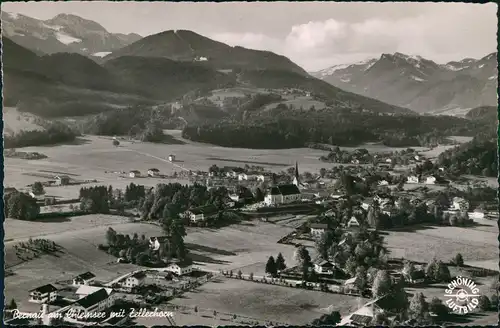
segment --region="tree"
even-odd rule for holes
[[[366,287],[368,279],[367,278],[367,272],[365,268],[366,267],[360,266],[356,268],[356,275],[355,273],[356,280],[356,284],[357,288],[361,291],[364,291]]]
[[[145,253],[138,253],[136,257],[135,263],[140,266],[144,266],[147,262],[148,260],[148,255]]]
[[[315,243],[316,249],[320,257],[324,260],[328,260],[328,252],[331,246],[333,245],[335,236],[333,232],[329,230],[324,233],[317,239],[316,238]]]
[[[282,270],[286,269],[285,259],[284,258],[282,254],[283,253],[279,253],[276,259],[275,264],[276,262],[276,267],[278,271],[282,271]]]
[[[242,271],[240,270],[238,270],[237,275],[237,276],[240,280],[242,277]]]
[[[429,311],[432,312],[438,316],[443,316],[447,314],[448,312],[448,307],[445,305],[443,303],[439,298],[435,297],[431,300],[431,301],[429,305]]]
[[[5,217],[8,217],[21,220],[33,220],[37,217],[40,212],[40,208],[35,199],[24,193],[18,192],[14,192],[9,194],[4,197],[5,211]]]
[[[249,280],[253,281],[254,277],[254,273],[252,271],[249,275]]]
[[[265,196],[261,189],[260,188],[256,188],[255,193],[255,200],[258,201],[263,201],[265,197]]]
[[[486,311],[490,309],[491,307],[491,303],[489,298],[485,295],[480,295],[478,299],[479,303],[479,308],[484,311]]]
[[[415,293],[415,294],[410,301],[408,312],[408,314],[410,319],[414,319],[418,321],[420,321],[425,318],[425,313],[428,312],[428,305],[423,294],[421,293]]]
[[[113,139],[113,143],[112,141],[113,146],[117,147],[121,144],[120,143],[117,139]]]
[[[345,264],[345,271],[352,277],[355,275],[358,264],[355,257],[354,256],[350,256],[347,260]]]
[[[371,323],[371,326],[389,326],[390,321],[384,313],[376,313],[372,319]]]
[[[322,315],[320,318],[313,320],[312,325],[315,326],[321,326],[325,325],[332,326],[337,325],[341,320],[341,316],[339,312],[338,311],[334,311],[331,313]]]
[[[460,267],[464,265],[464,261],[462,255],[459,253],[458,253],[453,260],[453,263],[458,266]]]
[[[35,182],[32,186],[32,190],[33,194],[38,195],[40,195],[44,193],[44,188],[42,183],[40,182]]]
[[[308,268],[308,267],[312,266],[311,258],[310,255],[308,251],[304,246],[299,246],[296,250],[294,254],[294,258],[296,261],[299,267],[304,268],[304,267]]]
[[[266,263],[265,272],[270,274],[271,276],[275,277],[277,274],[277,269],[275,261],[273,257],[271,255]]]
[[[391,291],[392,283],[391,279],[387,271],[383,270],[379,270],[374,280],[372,288],[372,293],[374,298],[379,298],[379,297],[387,295]]]
[[[106,239],[109,246],[113,246],[116,244],[117,240],[117,234],[115,230],[110,227],[109,227],[107,231],[106,232]]]
[[[497,294],[494,294],[490,296],[490,300],[491,306],[495,308],[495,310],[498,306],[499,301],[498,296]]]
[[[17,306],[17,304],[14,299],[11,299],[11,300],[7,308],[7,309],[12,310],[19,308]]]

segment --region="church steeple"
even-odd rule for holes
[[[297,186],[298,188],[300,184],[300,175],[298,169],[298,163],[296,160],[295,169],[295,176],[293,180],[293,184]]]

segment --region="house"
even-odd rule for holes
[[[85,272],[73,278],[73,286],[89,285],[93,283],[95,281],[95,277],[96,277],[93,273],[89,272]]]
[[[483,210],[477,209],[472,212],[468,212],[468,215],[469,219],[484,219],[485,217],[485,212]]]
[[[390,158],[388,158],[384,161],[387,163],[392,163],[392,159]]]
[[[145,283],[146,274],[144,272],[140,271],[139,271],[126,278],[125,282],[123,283],[123,287],[131,289],[136,287],[141,286]]]
[[[314,264],[314,271],[319,274],[329,274],[329,275],[333,274],[335,269],[335,265],[328,261],[324,260],[322,261]]]
[[[359,293],[360,291],[357,284],[358,278],[356,277],[352,277],[354,278],[347,279],[344,283],[344,289],[346,293]]]
[[[150,237],[149,240],[149,245],[151,249],[155,250],[159,250],[162,244],[163,244],[168,241],[169,236],[160,236],[158,237]]]
[[[147,172],[148,176],[153,177],[158,176],[160,172],[159,169],[155,168],[150,168]]]
[[[370,200],[365,200],[361,203],[361,207],[365,210],[368,211],[372,204],[372,201]]]
[[[129,173],[129,177],[133,178],[140,177],[140,171],[136,170],[131,170]]]
[[[378,182],[378,185],[381,186],[388,186],[389,184],[390,183],[386,180],[382,180]]]
[[[319,237],[320,236],[326,232],[328,228],[328,224],[312,223],[310,226],[310,232],[311,236]]]
[[[100,289],[92,293],[85,296],[74,303],[71,307],[73,311],[83,313],[102,312],[114,305],[115,298],[112,291],[110,295],[105,288],[100,288]]]
[[[239,181],[248,180],[248,175],[245,173],[241,173],[239,174],[238,175],[238,179]]]
[[[170,154],[168,157],[168,159],[170,162],[174,162],[175,160],[175,155]]]
[[[190,221],[194,223],[201,222],[206,220],[211,216],[217,213],[218,213],[218,209],[213,205],[209,205],[201,207],[200,207],[189,209],[191,210],[186,211],[186,215],[189,217]]]
[[[243,200],[239,195],[235,194],[230,194],[229,197],[232,201],[238,202]]]
[[[30,290],[30,298],[29,302],[42,304],[46,304],[52,302],[56,300],[58,295],[57,288],[50,284],[48,284],[42,286],[35,289]]]
[[[257,175],[255,176],[257,181],[260,182],[265,182],[266,180],[266,176],[261,174],[259,175]]]
[[[264,201],[266,205],[272,205],[285,204],[300,200],[301,193],[297,185],[291,184],[282,184],[284,185],[279,185],[271,188],[271,189],[265,197]]]
[[[436,184],[437,180],[436,177],[432,176],[428,176],[427,178],[426,176],[426,179],[424,183],[427,184]]]
[[[411,184],[418,184],[419,182],[419,178],[417,176],[413,175],[409,176],[408,175],[406,183]]]
[[[56,176],[55,179],[55,184],[58,185],[68,185],[70,180],[69,176],[63,175],[59,176]]]
[[[455,210],[466,211],[469,209],[469,202],[462,198],[458,197],[454,197],[453,200],[452,204],[451,209]]]
[[[349,228],[359,228],[360,226],[359,222],[354,216],[347,222],[346,226]]]
[[[170,264],[166,269],[168,271],[174,273],[178,276],[179,276],[191,273],[193,270],[192,262],[187,260],[184,261],[176,262]]]
[[[360,308],[351,314],[345,317],[344,316],[338,326],[354,326],[363,327],[370,326],[372,321],[376,314],[381,313],[387,313],[386,308],[389,308],[389,304],[385,304],[391,300],[386,298],[384,295],[383,297],[373,300],[365,304]]]
[[[425,274],[424,270],[420,269],[412,271],[410,274],[408,274],[403,272],[403,276],[407,282],[411,283],[412,284],[416,284],[423,283],[425,280]]]
[[[103,289],[110,295],[112,294],[113,290],[112,288],[106,288],[94,286],[90,286],[82,285],[77,289],[75,293],[80,299],[86,296],[94,293],[101,289]]]

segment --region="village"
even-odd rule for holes
[[[455,276],[467,274],[488,281],[499,274],[497,270],[466,265],[458,248],[448,261],[432,259],[426,262],[407,259],[390,248],[384,232],[423,224],[441,227],[470,227],[490,221],[492,230],[497,213],[495,202],[466,196],[470,190],[449,189],[454,182],[447,176],[444,168],[437,168],[423,156],[411,153],[409,166],[399,165],[399,156],[381,155],[373,165],[360,163],[355,157],[343,169],[338,167],[313,173],[301,171],[298,161],[285,171],[273,172],[250,163],[240,167],[211,165],[206,171],[181,168],[179,157],[171,154],[164,161],[181,169],[167,175],[157,168],[151,168],[144,172],[134,169],[127,172],[104,172],[126,182],[126,190],[104,186],[100,192],[95,180],[79,181],[69,175],[44,173],[48,181],[31,184],[24,191],[41,206],[40,215],[89,215],[103,213],[128,217],[138,228],[134,235],[123,235],[110,228],[106,231],[106,242],[99,242],[97,249],[114,257],[117,266],[133,265],[134,270],[108,280],[99,278],[96,273],[83,272],[67,280],[54,281],[30,290],[25,300],[13,299],[6,313],[11,323],[26,322],[14,316],[15,311],[24,312],[22,304],[26,302],[41,305],[42,319],[36,319],[45,324],[122,324],[126,322],[145,323],[130,315],[118,316],[111,314],[124,310],[129,314],[132,309],[159,309],[197,316],[204,315],[216,320],[227,320],[232,324],[294,324],[281,319],[264,319],[230,311],[202,309],[211,305],[199,303],[191,304],[174,303],[185,294],[194,292],[218,281],[230,280],[242,284],[262,284],[352,298],[356,304],[340,311],[333,306],[330,312],[316,317],[315,324],[365,325],[393,321],[409,324],[420,322],[453,322],[453,313],[442,299],[436,296],[436,284],[451,281]],[[284,227],[287,233],[266,239],[284,249],[261,259],[265,265],[254,270],[228,268],[217,264],[203,265],[181,240],[186,233],[175,234],[177,229],[186,229],[189,239],[191,229],[222,229],[245,224]],[[45,196],[45,189],[73,186],[82,186],[80,197],[63,200]],[[163,214],[155,209],[160,196],[154,196],[162,187],[143,187],[147,179],[154,179],[174,190],[165,200]],[[424,302],[428,310],[402,317],[400,303]],[[16,247],[17,257],[24,250],[33,250],[51,242],[32,238]],[[481,311],[491,311],[498,301],[494,295],[481,303]],[[183,201],[180,196],[185,194],[174,181],[189,180],[188,200]],[[139,237],[143,223],[159,229],[157,234]],[[175,315],[156,323],[176,325]],[[160,234],[167,229],[163,220],[171,220],[170,234]],[[7,198],[17,192],[15,188],[5,188]],[[432,291],[425,301],[418,297],[428,289]],[[407,290],[415,288],[413,299],[407,296]],[[143,212],[147,199],[151,199],[150,209]],[[49,252],[57,252],[58,246],[54,244]],[[106,204],[96,204],[103,196]],[[174,227],[177,221],[186,228]],[[93,317],[90,313],[105,313]],[[202,202],[202,206],[188,205]]]

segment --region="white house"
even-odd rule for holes
[[[205,221],[211,216],[217,213],[218,211],[216,207],[212,205],[209,205],[205,206],[191,209],[187,211],[186,212],[191,222],[196,223],[198,222]]]
[[[344,283],[344,288],[347,293],[354,293],[359,292],[359,289],[357,283],[358,278],[356,277],[352,277],[354,278],[347,279]]]
[[[313,223],[310,226],[310,232],[311,236],[318,237],[325,233],[327,231],[328,227],[328,225],[327,224]]]
[[[193,270],[192,262],[190,261],[184,261],[180,262],[175,262],[170,264],[166,269],[168,271],[174,273],[179,276],[180,276],[191,273]]]
[[[158,176],[160,172],[159,169],[155,168],[151,168],[147,171],[148,175],[148,176],[153,177]]]
[[[30,299],[29,301],[34,303],[45,304],[52,302],[56,300],[58,295],[57,288],[50,284],[49,284],[30,290]]]
[[[85,272],[73,278],[73,283],[72,281],[73,286],[90,285],[95,281],[95,277],[96,277],[93,273],[89,272]]]
[[[131,170],[129,173],[129,177],[133,178],[140,177],[140,171],[136,170]]]
[[[55,179],[55,184],[58,185],[68,185],[70,180],[69,176],[65,175],[60,175],[62,176],[56,176]]]
[[[125,282],[123,283],[123,287],[131,289],[135,287],[142,286],[145,282],[146,275],[144,272],[140,271],[141,272],[137,272],[126,278]]]
[[[168,160],[171,162],[174,162],[175,160],[175,155],[172,155],[172,154],[168,156]]]
[[[100,289],[90,294],[89,294],[75,302],[71,307],[74,311],[86,313],[101,312],[109,308],[114,305],[115,299],[113,292],[109,293],[106,289],[100,287]]]
[[[436,182],[436,178],[433,176],[428,176],[427,178],[426,176],[425,184],[435,184]]]
[[[345,317],[344,316],[338,326],[358,326],[363,327],[370,326],[373,319],[377,313],[383,313],[384,309],[376,303],[378,303],[383,300],[384,297],[368,302],[356,311],[349,315]]]
[[[314,264],[314,270],[316,273],[323,274],[333,274],[334,272],[335,265],[332,263],[328,261],[324,260],[323,262],[317,263]]]
[[[390,183],[386,180],[382,180],[378,182],[378,185],[381,186],[388,186],[389,184]]]
[[[392,159],[390,158],[388,158],[384,161],[387,163],[392,163]]]
[[[271,188],[269,192],[265,197],[264,201],[266,205],[270,205],[285,204],[300,200],[301,196],[300,190],[296,185],[292,184],[285,185],[279,185]]]
[[[411,184],[418,184],[419,182],[419,180],[417,176],[413,175],[409,176],[408,175],[406,183]]]
[[[245,173],[242,173],[238,174],[238,179],[239,181],[248,180],[249,178],[247,174]]]
[[[257,181],[261,182],[265,182],[266,180],[266,176],[261,174],[262,175],[257,175],[255,176]]]

